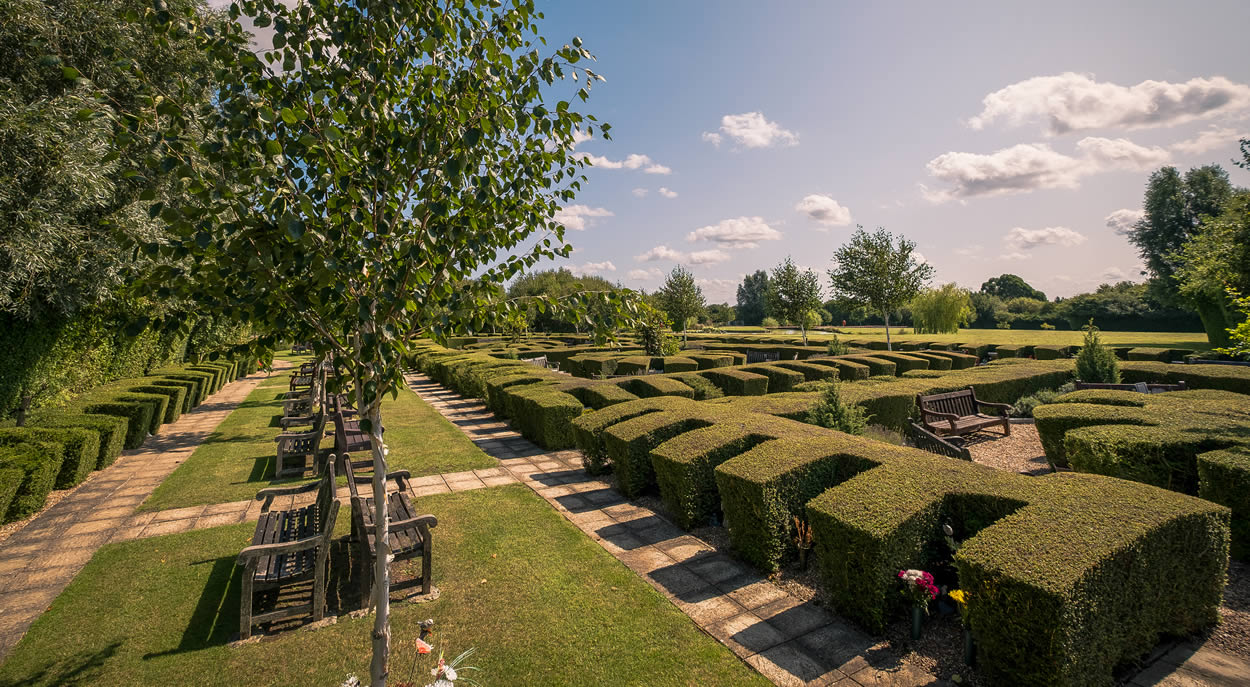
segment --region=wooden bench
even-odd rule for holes
[[[319,481],[303,485],[266,488],[257,493],[256,498],[264,502],[251,545],[243,549],[238,558],[238,564],[243,568],[240,627],[241,639],[250,638],[252,625],[310,613],[314,622],[323,619],[325,610],[329,549],[340,504],[335,498],[334,461],[326,461]],[[254,595],[310,581],[313,585],[310,603],[279,607],[265,613],[253,614]],[[275,497],[306,493],[314,490],[318,492],[315,501],[307,506],[290,510],[269,511]]]
[[[968,448],[954,442],[962,440],[955,437],[954,441],[939,436],[931,432],[922,425],[915,423],[910,423],[911,430],[909,438],[915,447],[938,455],[964,460],[971,461],[972,457]]]
[[[953,392],[929,395],[917,395],[917,404],[920,410],[921,424],[930,431],[939,436],[953,435],[960,436],[976,432],[989,427],[1002,426],[1005,435],[1010,435],[1010,425],[1007,413],[1010,409],[1011,405],[985,402],[976,399],[974,390],[971,386],[965,389]],[[986,415],[980,412],[981,407],[997,409],[1003,411],[1001,416]]]
[[[438,525],[436,516],[417,513],[408,494],[410,476],[408,471],[400,470],[386,474],[386,481],[395,483],[399,489],[387,493],[387,510],[389,522],[389,544],[394,561],[422,558],[421,586],[423,595],[431,592],[431,576],[432,546],[430,529]],[[375,503],[371,490],[363,495],[358,488],[362,484],[371,489],[372,476],[356,475],[355,469],[372,463],[364,461],[353,462],[349,455],[342,455],[340,461],[344,467],[352,502],[352,530],[360,548],[363,571],[361,577],[362,599],[369,599],[372,592],[374,564],[377,553],[374,514]]]
[[[308,458],[312,457],[315,463],[318,457],[321,442],[325,434],[325,427],[328,415],[321,413],[315,419],[311,430],[300,432],[285,431],[274,438],[278,445],[275,472],[275,477],[302,476],[308,467]],[[298,464],[294,461],[298,457]]]
[[[1104,390],[1111,390],[1134,391],[1145,393],[1158,393],[1188,390],[1185,381],[1182,380],[1175,384],[1157,384],[1140,382],[1135,384],[1091,383],[1079,381],[1075,381],[1075,390],[1087,390],[1091,389]]]

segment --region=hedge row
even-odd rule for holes
[[[1137,361],[1120,363],[1122,381],[1126,383],[1148,382],[1153,383],[1174,383],[1185,381],[1189,389],[1219,389],[1250,395],[1250,367],[1225,365],[1197,364],[1188,364],[1184,365]]]
[[[1188,494],[1197,494],[1232,508],[1241,526],[1234,528],[1234,551],[1243,557],[1249,542],[1245,531],[1247,468],[1246,451],[1250,451],[1250,396],[1216,389],[1150,394],[1122,391],[1087,390],[1066,394],[1053,403],[1035,408],[1036,426],[1048,459],[1053,465],[1145,483]]]

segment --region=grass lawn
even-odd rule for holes
[[[423,508],[440,518],[435,540],[434,581],[442,596],[431,604],[393,604],[392,680],[407,679],[419,620],[435,618],[434,646],[452,656],[472,646],[478,651],[467,663],[482,669],[467,675],[483,685],[765,685],[770,684],[697,628],[687,617],[525,487],[514,485],[423,498]],[[367,678],[372,617],[340,619],[336,624],[308,632],[288,630],[261,642],[231,648],[226,644],[238,632],[239,574],[233,559],[251,536],[250,523],[105,546],[34,625],[0,669],[0,685],[338,685],[350,672]]]
[[[911,334],[911,328],[904,328],[909,334],[897,335],[898,328],[891,327],[891,341],[916,340],[970,344],[989,343],[1007,345],[1058,345],[1081,344],[1084,336],[1083,331],[974,329],[962,329],[956,334],[922,335]],[[1182,348],[1205,350],[1210,347],[1205,334],[1197,332],[1127,332],[1102,331],[1103,344],[1115,346],[1128,346]],[[885,340],[885,330],[880,327],[847,327],[839,337],[843,339],[870,338]],[[822,332],[810,332],[809,343],[813,341],[822,343],[833,335]],[[777,333],[772,336],[792,336]]]
[[[277,420],[282,411],[281,395],[288,389],[289,371],[263,381],[218,427],[193,454],[164,481],[139,509],[154,510],[237,501],[252,498],[259,489],[276,483],[273,477],[276,454],[275,436],[281,432]],[[410,390],[404,388],[396,399],[387,398],[383,405],[383,420],[390,449],[389,464],[392,469],[408,469],[415,476],[498,466],[497,461],[484,453],[458,429]],[[333,440],[327,437],[321,446],[326,449],[333,447]]]

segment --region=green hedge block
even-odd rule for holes
[[[893,376],[897,375],[897,366],[895,362],[874,355],[868,356],[847,355],[834,357],[834,360],[844,360],[867,366],[870,377],[879,376]]]
[[[701,417],[697,401],[682,399],[692,405],[662,413],[649,413],[614,425],[603,430],[601,435],[606,452],[616,476],[618,489],[631,498],[642,494],[655,485],[655,477],[650,455],[651,450],[671,438],[710,423]]]
[[[661,444],[651,452],[651,460],[661,497],[675,523],[688,530],[707,523],[719,516],[721,503],[720,495],[716,485],[714,469],[727,460],[743,453],[772,438],[769,434],[759,431],[764,429],[757,420],[752,427],[741,424],[720,424],[687,432]],[[754,400],[756,397],[739,397]]]
[[[612,375],[616,373],[620,356],[615,354],[594,353],[576,355],[569,358],[568,362],[571,367],[564,369],[572,374],[584,377]]]
[[[734,356],[730,354],[715,354],[706,353],[702,354],[688,354],[684,357],[693,361],[697,364],[697,369],[702,370],[735,365],[736,363]]]
[[[895,364],[895,374],[900,375],[905,372],[913,370],[929,369],[929,361],[918,356],[906,354],[887,352],[882,353],[874,353],[872,357],[892,362]]]
[[[958,346],[958,351],[975,357],[979,360],[985,359],[988,353],[996,349],[998,345],[992,344],[980,344],[976,345],[968,344]]]
[[[871,350],[878,351],[884,351],[888,350],[889,346],[884,340],[870,340],[865,343],[865,347]]]
[[[63,447],[55,443],[43,442],[11,444],[0,449],[0,468],[16,468],[22,472],[23,477],[4,516],[4,523],[22,519],[38,511],[43,507],[59,473],[64,452]]]
[[[928,362],[928,369],[938,371],[947,371],[953,368],[954,362],[952,358],[923,351],[918,351],[908,355],[912,357],[920,358]],[[919,370],[925,368],[915,368]],[[908,372],[908,369],[903,372]]]
[[[186,366],[188,370],[206,372],[212,375],[212,383],[210,389],[210,394],[214,394],[220,390],[226,383],[224,368],[218,365],[203,363],[199,364]]]
[[[842,358],[811,358],[803,362],[807,364],[829,366],[835,368],[838,373],[838,379],[844,381],[856,381],[868,379],[871,375],[871,368],[866,364]]]
[[[583,405],[594,410],[599,410],[615,404],[639,399],[639,397],[615,384],[590,382],[582,385],[561,385],[557,388],[579,399]]]
[[[537,384],[547,381],[545,377],[534,373],[517,373],[492,378],[487,383],[486,404],[493,412],[510,417],[514,414],[508,406],[508,399],[507,391],[509,387]]]
[[[99,452],[99,435],[89,429],[74,427],[54,428],[24,426],[26,427],[0,428],[0,445],[10,446],[20,444],[56,446],[62,453],[55,461],[61,466],[54,480],[54,489],[68,489],[82,482],[95,468]],[[53,456],[47,456],[46,460],[52,460]]]
[[[681,382],[691,388],[693,392],[693,398],[698,401],[713,399],[723,397],[725,393],[708,379],[695,373],[680,373],[671,375],[671,378]]]
[[[192,402],[192,407],[198,406],[211,394],[212,374],[207,372],[187,370],[171,370],[158,372],[161,378],[179,381],[189,381],[195,384],[195,393]]]
[[[1250,450],[1239,447],[1234,449],[1203,453],[1196,456],[1199,479],[1198,497],[1229,507],[1231,511],[1231,554],[1234,559],[1250,560]]]
[[[181,407],[179,413],[185,413],[190,411],[193,406],[193,402],[196,391],[196,385],[194,381],[173,379],[164,376],[147,378],[145,381],[153,386],[179,387],[183,390]]]
[[[629,356],[620,359],[617,363],[616,374],[625,375],[644,373],[652,368],[652,358],[649,356]]]
[[[136,402],[150,405],[152,412],[148,429],[149,434],[158,434],[164,419],[169,402],[169,397],[165,395],[139,392],[122,392],[101,397],[105,400],[115,400],[125,402]]]
[[[765,396],[727,397],[710,402],[740,411],[770,415],[800,422],[806,421],[810,411],[820,401],[823,390],[827,388],[828,382],[808,382],[797,386],[804,387],[810,384],[820,388],[811,390],[805,389],[799,391],[775,394],[769,394]]]
[[[1073,347],[1069,345],[1038,345],[1034,347],[1034,354],[1037,360],[1050,360],[1070,357]]]
[[[12,455],[9,449],[0,447],[0,522],[6,522],[6,514],[12,503],[26,476],[25,472],[21,468],[15,467],[6,463],[6,456]]]
[[[112,464],[123,450],[127,432],[127,419],[111,415],[78,413],[69,411],[42,411],[31,417],[28,426],[50,428],[77,427],[86,429],[96,433],[98,437],[98,450],[93,469],[101,469]]]
[[[951,369],[958,370],[968,369],[976,366],[980,359],[975,356],[952,351],[942,350],[931,350],[926,352],[932,356],[939,356],[947,358],[951,361]]]
[[[718,369],[702,370],[697,373],[710,381],[723,391],[727,395],[737,396],[758,395],[765,395],[768,391],[769,378],[762,375],[731,368],[729,369]]]
[[[109,401],[86,402],[81,408],[83,413],[110,415],[124,418],[128,423],[123,447],[127,449],[133,449],[141,446],[149,432],[152,421],[153,406],[147,403],[129,402],[115,400]]]
[[[700,367],[698,362],[688,357],[682,356],[668,356],[662,358],[661,369],[666,373],[676,373],[697,371]]]
[[[610,426],[640,416],[680,407],[686,400],[679,397],[660,397],[617,404],[596,412],[583,415],[573,422],[573,432],[576,445],[583,453],[587,471],[593,474],[602,474],[610,470],[610,460],[603,437],[603,431]]]
[[[515,418],[522,434],[539,445],[551,450],[559,450],[575,446],[571,422],[583,414],[582,403],[569,394],[558,391],[549,386],[530,385],[506,392],[514,398]]]
[[[781,393],[790,391],[796,385],[805,381],[805,375],[802,373],[769,363],[770,364],[758,364],[737,368],[744,372],[759,374],[768,378],[767,391],[771,393]]]
[[[837,367],[816,364],[806,361],[784,361],[771,364],[772,366],[794,371],[803,374],[803,381],[837,381],[839,371]],[[773,384],[770,380],[770,390]]]
[[[152,383],[129,387],[128,391],[150,394],[161,394],[168,397],[161,424],[168,424],[176,421],[181,415],[184,404],[186,391],[183,387],[171,384],[167,385],[156,384]]]
[[[680,396],[693,399],[695,395],[694,389],[678,380],[656,375],[645,375],[630,379],[619,380],[615,383],[640,398],[646,398],[658,396]]]

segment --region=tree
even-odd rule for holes
[[[952,283],[948,283],[938,288],[927,289],[914,298],[909,305],[912,315],[915,332],[919,334],[934,334],[957,333],[960,326],[969,323],[974,314],[970,292]]]
[[[678,264],[668,276],[664,284],[656,294],[661,307],[674,323],[680,324],[684,343],[686,339],[687,320],[692,317],[696,317],[701,314],[705,306],[705,300],[700,288],[695,282],[693,275]]]
[[[769,278],[769,286],[767,302],[769,314],[784,321],[791,322],[799,326],[802,331],[803,344],[807,345],[807,331],[812,324],[808,319],[808,313],[820,309],[822,305],[819,276],[811,269],[800,271],[789,256],[781,264],[774,268]],[[819,324],[818,314],[814,323]]]
[[[125,21],[122,16],[151,7],[141,0],[101,3],[88,0],[11,0],[0,5],[0,174],[0,309],[26,321],[55,323],[93,305],[108,308],[127,277],[148,256],[123,249],[110,230],[146,242],[162,230],[158,221],[147,216],[139,195],[150,194],[175,204],[182,193],[171,170],[154,170],[138,176],[130,171],[148,153],[149,143],[137,140],[113,145],[112,119],[137,112],[143,105],[127,71],[115,63],[122,57],[142,66],[150,81],[165,87],[187,73],[211,74],[211,59],[186,36],[172,34],[156,42],[150,27]],[[213,91],[211,78],[168,93],[184,105],[207,101]],[[172,9],[200,11],[198,0],[168,0]],[[215,15],[201,12],[201,20],[212,24]]]
[[[1217,164],[1191,169],[1182,176],[1175,167],[1164,167],[1150,175],[1143,203],[1143,216],[1129,232],[1129,239],[1139,250],[1151,279],[1151,290],[1159,301],[1167,305],[1187,304],[1199,313],[1211,343],[1220,343],[1226,340],[1227,312],[1224,299],[1212,300],[1204,296],[1184,298],[1175,279],[1176,272],[1180,267],[1181,248],[1196,232],[1203,217],[1219,215],[1225,203],[1232,197],[1233,190],[1226,171]]]
[[[1083,346],[1076,356],[1075,365],[1075,373],[1078,380],[1093,383],[1119,383],[1121,378],[1117,360],[1114,354],[1102,344],[1098,329],[1091,319],[1084,328],[1085,332]]]
[[[592,292],[609,292],[616,291],[617,287],[607,280],[595,275],[575,275],[566,268],[559,268],[526,273],[516,279],[507,289],[507,296],[512,299],[548,298],[554,300],[560,300],[579,293]],[[554,310],[532,313],[531,327],[536,331],[549,332],[580,332],[585,328],[584,324]]]
[[[767,301],[769,289],[769,280],[767,272],[758,270],[752,274],[745,276],[742,283],[737,290],[737,302],[736,309],[737,319],[747,326],[759,326],[765,317],[770,314],[767,310]]]
[[[980,288],[980,292],[990,296],[995,296],[1006,301],[1016,298],[1029,298],[1043,301],[1047,300],[1045,294],[1031,286],[1022,278],[1013,274],[1003,274],[985,281]]]
[[[707,306],[706,313],[709,322],[714,325],[723,325],[736,320],[736,313],[735,308],[726,304],[712,304]]]
[[[892,235],[881,227],[871,235],[860,226],[848,242],[837,249],[833,255],[834,267],[828,271],[831,289],[835,297],[847,304],[868,307],[882,316],[886,328],[887,350],[892,350],[889,331],[889,316],[916,296],[932,277],[934,271],[932,266],[916,260],[914,254],[915,244],[900,235],[896,244]]]
[[[385,393],[397,394],[411,358],[409,340],[422,334],[441,340],[454,333],[483,330],[519,311],[567,305],[588,323],[587,305],[606,304],[624,320],[634,307],[628,293],[581,295],[557,302],[545,297],[491,303],[498,286],[538,263],[571,253],[555,213],[577,196],[586,161],[572,153],[578,131],[607,131],[563,101],[548,103],[563,78],[583,101],[596,75],[580,65],[592,57],[578,38],[544,56],[536,22],[542,17],[527,0],[486,4],[468,0],[436,4],[371,1],[284,4],[281,0],[255,0],[230,6],[231,22],[214,28],[202,24],[195,12],[152,11],[158,41],[187,34],[219,65],[212,77],[222,88],[211,101],[189,107],[134,65],[146,88],[140,116],[128,118],[121,136],[146,136],[158,149],[147,161],[149,170],[170,170],[183,180],[188,198],[177,205],[155,202],[149,212],[165,221],[170,237],[137,247],[181,262],[164,264],[141,284],[153,291],[193,295],[202,308],[250,321],[260,334],[253,346],[268,347],[283,336],[312,340],[319,356],[333,354],[337,380],[350,380],[363,430],[371,436],[376,533],[372,685],[385,685],[389,652],[389,542],[381,404]],[[273,27],[272,48],[258,58],[237,20],[243,14],[259,27]],[[203,74],[186,73],[173,90],[196,87]],[[600,322],[595,338],[611,335],[610,323]]]
[[[1231,288],[1243,293],[1250,291],[1250,192],[1240,191],[1232,196],[1218,215],[1205,217],[1197,230],[1174,257],[1178,265],[1175,272],[1180,295],[1191,302],[1209,303],[1221,309],[1224,322],[1231,322],[1233,318],[1226,289]]]

